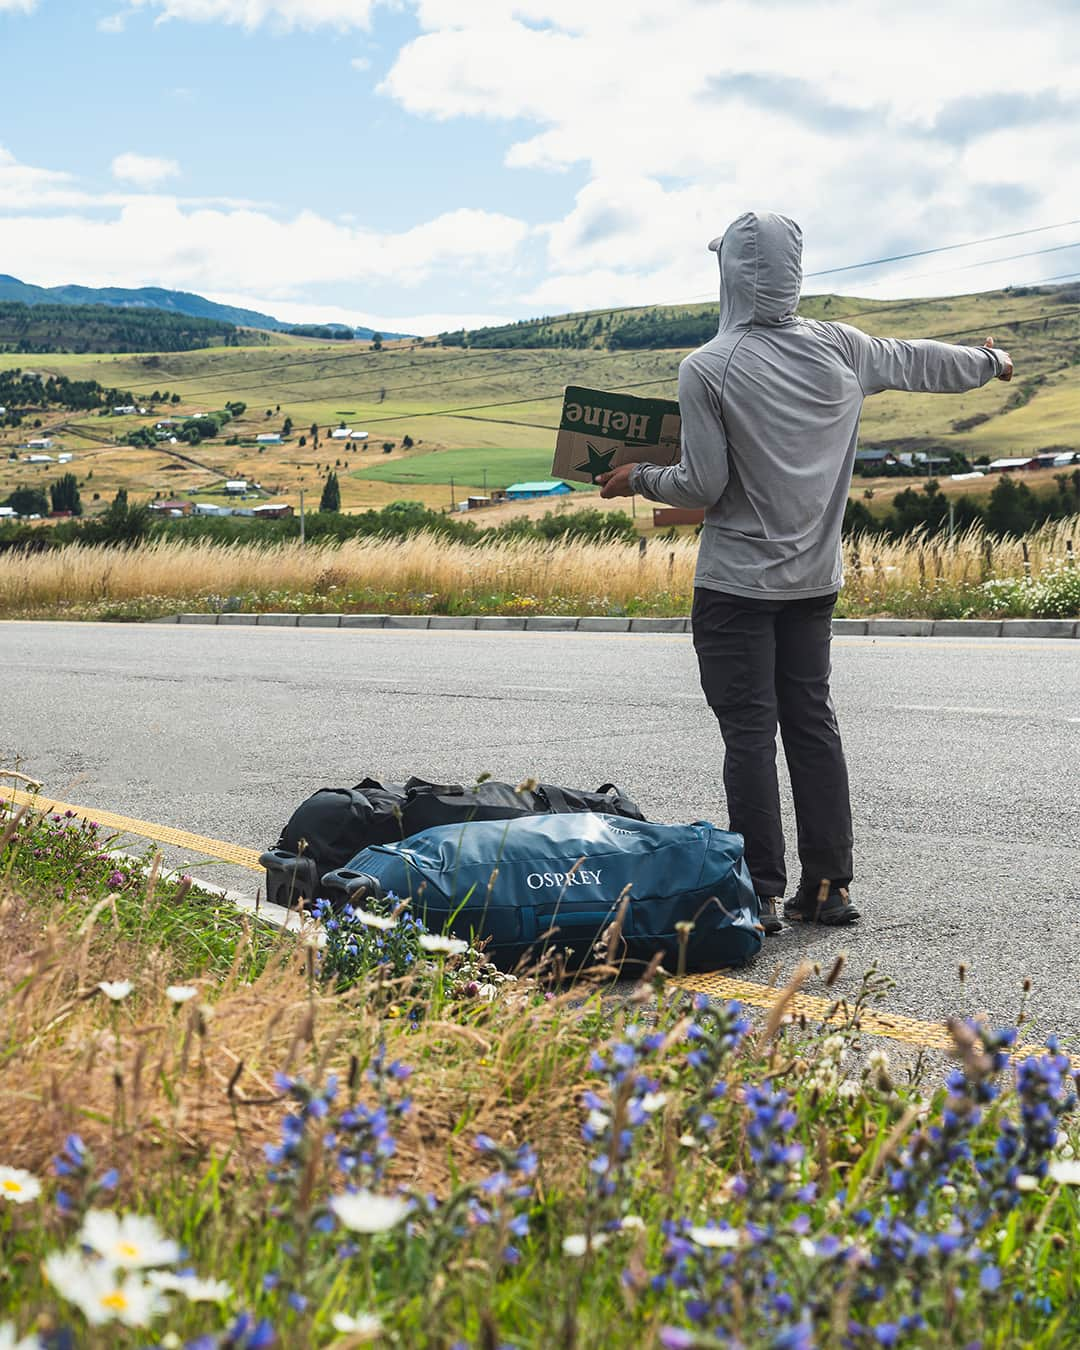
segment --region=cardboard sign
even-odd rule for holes
[[[667,466],[679,461],[681,423],[678,403],[671,400],[636,397],[569,386],[565,391],[563,410],[557,435],[552,471],[553,477],[594,484],[599,475],[628,462],[646,462]]]

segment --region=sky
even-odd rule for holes
[[[290,321],[339,321],[419,333],[588,308],[707,300],[716,293],[716,258],[705,246],[745,209],[783,211],[803,225],[807,273],[962,243],[951,251],[807,279],[807,289],[886,298],[959,293],[1080,276],[1080,0],[476,0],[0,0],[0,270],[39,285],[166,286],[261,310]],[[1040,232],[978,245],[969,242],[1025,230]]]

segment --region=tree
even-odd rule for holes
[[[371,346],[373,351],[381,351],[383,347],[382,335],[378,333],[374,333],[372,337]]]
[[[340,512],[341,502],[340,489],[336,473],[332,469],[326,477],[320,501],[319,512]]]
[[[282,435],[286,436],[290,435],[293,429],[293,423],[291,417],[286,416],[282,425]]]
[[[386,441],[388,442],[384,442],[382,446],[383,452],[388,454],[392,452],[394,448],[394,442]]]
[[[74,515],[78,516],[82,514],[82,505],[77,480],[74,474],[66,473],[49,486],[53,512],[69,511]]]
[[[179,404],[181,401],[181,396],[177,393],[172,393],[170,400],[171,404]]]
[[[25,516],[37,514],[44,515],[49,511],[49,499],[41,488],[17,487],[8,497],[5,504],[14,509],[18,515]]]
[[[407,450],[411,448],[414,443],[411,437],[407,434],[402,437],[402,447]]]
[[[306,445],[306,438],[304,435],[300,435],[298,442],[298,447],[303,449]]]

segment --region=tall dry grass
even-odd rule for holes
[[[319,1082],[333,1071],[344,1081],[367,1063],[378,1045],[421,1070],[409,1086],[415,1108],[399,1127],[392,1177],[441,1195],[485,1166],[470,1143],[474,1132],[550,1146],[553,1156],[576,1161],[584,1146],[564,1122],[577,1118],[576,1102],[592,1080],[587,1064],[593,1034],[585,1024],[588,998],[581,988],[539,1004],[526,986],[492,1004],[473,1002],[413,1024],[395,1001],[409,992],[375,975],[354,989],[338,992],[316,979],[314,948],[287,933],[257,979],[243,978],[243,947],[226,977],[196,976],[200,996],[178,1007],[164,993],[171,974],[157,948],[117,934],[109,923],[108,899],[91,908],[78,930],[42,925],[39,912],[0,884],[0,946],[9,954],[0,972],[0,1114],[3,1120],[3,1163],[44,1175],[67,1132],[76,1131],[96,1155],[120,1166],[130,1186],[151,1185],[154,1172],[166,1162],[217,1159],[229,1168],[262,1168],[264,1144],[276,1139],[287,1098],[273,1080],[277,1070]],[[131,979],[135,992],[112,1004],[97,985],[104,979]]]
[[[347,600],[350,593],[396,597],[399,608],[492,607],[494,602],[512,608],[516,597],[542,611],[546,604],[576,605],[581,612],[600,612],[659,599],[683,613],[692,591],[697,542],[687,538],[650,541],[645,550],[619,543],[506,541],[476,547],[421,533],[405,540],[355,539],[336,545],[191,543],[160,540],[134,549],[73,547],[29,556],[12,552],[0,555],[0,616],[32,615],[151,599],[163,605],[205,605],[208,599],[238,595],[251,607],[281,604],[303,597]],[[845,543],[845,562],[849,587],[863,580],[876,592],[973,586],[992,578],[1036,576],[1072,557],[1068,548],[1080,542],[1080,515],[1047,524],[1022,538],[992,539],[976,526],[948,539],[927,540],[917,533],[895,543],[863,535]]]

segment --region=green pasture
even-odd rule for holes
[[[375,464],[353,472],[355,478],[402,484],[444,484],[453,479],[456,484],[489,488],[505,488],[516,482],[550,479],[553,448],[517,450],[505,449],[471,448],[429,452]],[[570,484],[578,490],[589,491],[594,490],[587,484]]]

